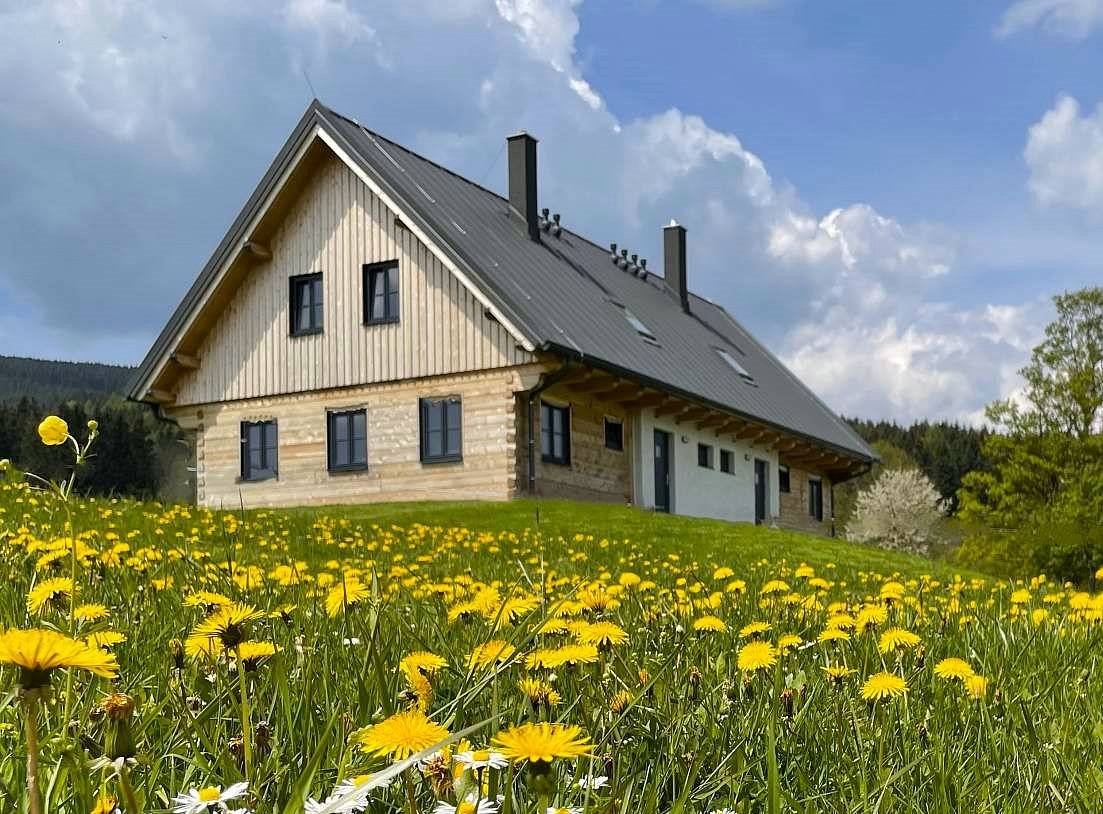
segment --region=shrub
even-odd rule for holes
[[[848,539],[859,542],[871,542],[888,549],[926,554],[934,535],[934,527],[942,515],[940,496],[929,479],[917,470],[890,470],[882,473],[874,483],[858,495],[853,518],[847,525],[846,534]]]

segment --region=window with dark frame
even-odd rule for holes
[[[541,402],[541,445],[542,461],[550,463],[565,465],[570,465],[570,408]]]
[[[823,490],[822,481],[817,479],[810,479],[808,483],[809,487],[809,514],[816,520],[822,522],[823,518]]]
[[[725,473],[730,474],[734,474],[734,455],[731,450],[721,449],[720,454],[720,470]]]
[[[778,469],[779,491],[782,493],[787,493],[791,492],[790,474],[789,466],[779,465]]]
[[[328,469],[331,472],[367,470],[367,457],[366,408],[341,411],[330,411],[327,415],[327,435]]]
[[[321,271],[313,274],[295,276],[290,278],[291,319],[290,332],[292,336],[315,334],[323,331],[324,321],[323,290],[323,280]]]
[[[462,460],[462,403],[459,397],[423,398],[419,400],[420,416],[420,437],[421,459],[422,463],[437,463],[458,461]]]
[[[389,261],[384,263],[366,264],[363,268],[364,320],[365,324],[375,324],[397,322],[400,316],[399,276],[398,261]]]
[[[606,416],[604,419],[604,433],[605,447],[610,450],[619,451],[623,451],[623,422],[617,419]]]
[[[259,481],[276,478],[278,474],[278,435],[276,420],[267,420],[256,422],[241,422],[240,429],[241,455],[241,481]]]
[[[706,444],[698,443],[698,464],[700,467],[712,469],[713,467],[713,447]]]

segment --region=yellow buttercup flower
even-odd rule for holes
[[[49,630],[31,629],[27,630],[10,630],[0,635],[0,662],[20,667],[21,672],[19,682],[22,689],[36,689],[47,685],[51,671],[62,667],[82,669],[105,678],[115,678],[119,666],[114,655]]]
[[[492,740],[505,756],[516,762],[527,761],[548,763],[558,758],[572,758],[585,756],[591,753],[592,747],[589,738],[584,736],[580,727],[571,725],[555,724],[542,722],[534,724],[524,724],[501,732]]]
[[[38,426],[38,433],[43,444],[50,446],[54,446],[64,444],[69,437],[69,432],[67,423],[62,419],[55,415],[49,415]]]
[[[435,745],[449,736],[448,730],[430,719],[420,710],[410,710],[393,715],[379,723],[363,731],[358,739],[361,750],[372,755],[402,760]]]

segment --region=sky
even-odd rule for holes
[[[727,308],[838,412],[906,422],[923,417],[980,423],[986,403],[1018,395],[1021,369],[1052,313],[1051,296],[1103,280],[1103,0],[928,0],[922,3],[824,2],[817,0],[302,0],[153,2],[149,0],[0,0],[0,354],[137,364],[315,94],[323,103],[495,190],[505,188],[504,137],[522,128],[540,138],[540,204],[562,213],[564,224],[603,245],[613,241],[661,264],[661,226],[675,218],[688,228],[689,285]]]

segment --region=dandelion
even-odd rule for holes
[[[613,623],[605,621],[600,621],[587,624],[578,631],[577,638],[582,645],[592,645],[597,647],[621,645],[628,640],[628,634],[624,629]]]
[[[349,577],[339,584],[330,589],[326,599],[327,614],[334,618],[351,606],[359,603],[371,596],[371,587],[362,583],[357,579]]]
[[[494,742],[505,756],[516,762],[529,761],[535,763],[543,762],[548,763],[558,758],[573,758],[589,755],[592,748],[589,738],[584,736],[580,727],[576,726],[542,722],[534,724],[523,724],[501,732],[494,738]]]
[[[234,657],[242,663],[245,672],[255,672],[259,666],[278,652],[281,648],[270,642],[244,642],[234,649]],[[218,641],[213,639],[205,639],[208,643]]]
[[[447,665],[447,661],[438,655],[425,651],[417,651],[406,655],[399,663],[400,670],[406,675],[422,674],[429,677]]]
[[[99,621],[108,617],[110,613],[107,607],[101,604],[84,604],[77,607],[74,611],[74,617],[77,622],[90,622]]]
[[[771,667],[776,663],[778,654],[774,648],[769,642],[759,641],[752,641],[740,648],[737,658],[737,667],[744,672],[753,672]]]
[[[583,814],[582,809],[577,807],[559,807],[549,806],[546,810],[546,814]]]
[[[740,638],[748,638],[764,634],[770,631],[772,626],[768,623],[763,621],[756,621],[748,624],[741,628],[738,634]]]
[[[252,621],[262,618],[263,614],[251,605],[234,603],[221,606],[195,628],[193,636],[219,639],[225,648],[233,648],[245,641],[247,637],[247,625]]]
[[[879,672],[869,677],[861,688],[861,697],[866,700],[875,700],[902,696],[908,692],[907,682],[901,677],[890,672]]]
[[[118,804],[118,799],[110,795],[100,795],[97,799],[92,809],[90,814],[121,814]]]
[[[485,667],[490,665],[509,661],[516,653],[516,648],[504,640],[497,639],[488,641],[476,647],[468,657],[468,668],[474,668]]]
[[[844,666],[836,666],[828,665],[821,668],[829,679],[836,684],[840,683],[849,676],[854,674],[858,671],[852,668]]]
[[[975,674],[974,670],[967,662],[959,658],[952,657],[941,660],[934,668],[934,674],[941,678],[963,680]]]
[[[988,679],[982,675],[974,674],[964,678],[964,685],[970,697],[975,700],[981,700],[986,697],[988,685]]]
[[[495,814],[498,810],[498,804],[488,799],[479,799],[475,794],[470,794],[455,806],[445,801],[439,801],[433,810],[433,814]]]
[[[395,760],[402,760],[435,745],[449,736],[448,730],[430,719],[420,710],[410,710],[395,714],[362,732],[358,738],[360,749],[366,753],[382,757],[389,757]]]
[[[916,634],[903,628],[895,627],[884,631],[879,640],[878,649],[883,654],[889,653],[897,649],[909,649],[918,645],[922,639]]]
[[[98,676],[111,679],[117,675],[118,666],[115,657],[85,643],[48,630],[32,629],[28,630],[10,630],[0,635],[0,663],[20,667],[19,685],[26,691],[48,686],[50,673],[55,669],[63,667],[85,670]]]
[[[850,635],[845,631],[841,629],[833,627],[829,627],[821,632],[817,637],[817,641],[824,643],[834,641],[850,641]]]
[[[33,614],[39,614],[49,605],[64,597],[70,597],[73,593],[73,583],[72,579],[65,577],[44,580],[36,585],[28,592],[26,600],[27,610]]]
[[[692,626],[694,631],[701,632],[723,632],[727,630],[727,627],[723,620],[713,615],[706,615],[695,620]]]
[[[238,782],[224,790],[216,786],[201,788],[194,788],[187,792],[176,796],[173,801],[173,814],[207,814],[218,811],[225,812],[229,811],[227,803],[244,795],[248,789],[248,782]]]

